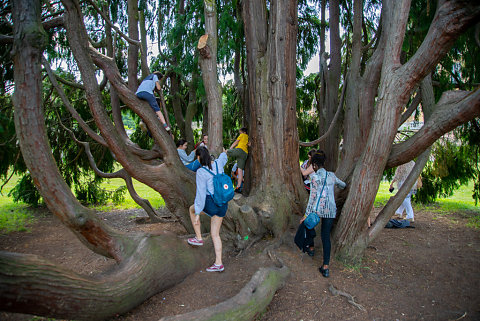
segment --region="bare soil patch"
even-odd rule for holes
[[[316,237],[317,249],[313,259],[300,252],[293,243],[293,228],[291,240],[277,249],[276,253],[291,270],[291,274],[284,287],[277,292],[271,304],[257,320],[480,320],[480,231],[465,226],[469,213],[451,213],[447,216],[425,211],[416,211],[415,229],[385,229],[368,250],[362,263],[355,266],[347,266],[333,259],[330,269],[332,275],[327,279],[322,277],[317,269],[321,262],[321,239]],[[121,321],[146,320],[157,320],[163,316],[179,314],[214,305],[233,296],[244,286],[259,267],[273,265],[262,253],[269,240],[263,240],[238,257],[231,253],[226,253],[225,263],[226,269],[224,273],[208,273],[203,269],[186,278],[182,283],[154,296],[127,314],[112,319]],[[0,250],[5,251],[35,254],[46,258],[85,275],[98,273],[112,266],[115,262],[93,253],[80,243],[72,232],[64,226],[46,210],[39,210],[38,219],[29,232],[16,232],[0,236]],[[107,223],[123,230],[141,230],[157,234],[165,229],[180,234],[186,234],[184,228],[174,223],[139,225],[135,223],[135,217],[142,214],[142,210],[128,210],[98,214]],[[356,303],[364,307],[363,311],[349,303],[345,297],[331,295],[330,286],[353,295]],[[32,320],[33,316],[0,312],[0,320]]]

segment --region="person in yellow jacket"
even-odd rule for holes
[[[248,129],[244,127],[239,130],[239,135],[235,141],[230,147],[227,151],[228,157],[236,158],[238,169],[238,179],[237,186],[235,192],[241,193],[243,188],[243,173],[248,155]]]

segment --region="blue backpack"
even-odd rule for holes
[[[211,171],[204,167],[201,167],[213,175],[213,181],[214,193],[212,196],[214,203],[218,206],[222,206],[228,203],[234,196],[234,191],[232,181],[230,177],[224,173],[219,174],[218,170],[218,166],[215,161],[217,175]]]

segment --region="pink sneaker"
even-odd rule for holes
[[[201,246],[205,243],[204,242],[203,240],[198,240],[195,236],[194,238],[190,238],[187,240],[188,244],[196,246]]]
[[[223,265],[219,265],[213,264],[213,265],[207,268],[206,269],[207,272],[220,272],[224,271],[224,267]]]

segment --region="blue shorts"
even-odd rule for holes
[[[146,100],[154,111],[156,112],[160,111],[160,108],[158,104],[154,95],[150,93],[143,91],[139,92],[136,95],[139,99]]]
[[[212,196],[208,195],[206,197],[204,209],[202,211],[204,212],[210,217],[214,216],[223,217],[225,216],[228,209],[228,203],[225,204],[221,206],[216,205],[213,200]]]

